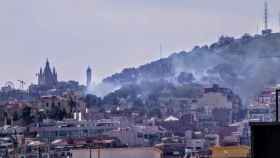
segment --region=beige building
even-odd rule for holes
[[[95,149],[89,150],[91,149],[72,150],[71,153],[72,154],[72,158],[91,158],[89,157],[96,158],[161,158],[161,152],[159,149],[153,148],[112,148],[110,149]]]
[[[249,152],[250,150],[248,146],[231,146],[227,147],[214,147],[210,149],[212,152],[212,158],[248,158],[249,156]]]
[[[50,110],[55,107],[62,109],[65,109],[67,113],[73,112],[74,111],[81,112],[84,114],[86,111],[86,105],[83,101],[79,100],[76,96],[73,95],[73,96],[68,95],[62,96],[49,95],[51,96],[43,96],[41,97],[39,102],[37,103],[41,109],[48,110]],[[72,100],[72,104],[71,102]]]

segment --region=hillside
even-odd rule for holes
[[[107,83],[118,87],[129,84],[141,83],[142,81],[157,82],[163,80],[176,84],[186,84],[190,83],[203,84],[212,84],[217,83],[225,87],[231,88],[242,97],[245,98],[252,96],[266,86],[273,84],[279,83],[280,69],[280,33],[275,33],[268,35],[257,35],[253,36],[246,34],[240,38],[226,37],[221,37],[217,42],[207,46],[197,46],[192,50],[188,52],[184,51],[170,55],[169,57],[146,64],[136,68],[127,68],[122,71],[104,79],[102,83]]]

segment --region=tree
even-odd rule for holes
[[[13,121],[18,121],[19,119],[18,113],[16,112],[13,113],[13,119],[12,117]]]
[[[54,108],[50,108],[52,109],[48,111],[48,117],[55,120],[63,120],[66,116],[66,112],[65,110],[60,108],[56,106],[52,107]]]
[[[103,104],[112,105],[119,105],[119,99],[117,95],[118,94],[112,93],[111,93],[107,95],[103,98]]]
[[[29,124],[33,122],[32,112],[31,111],[31,107],[25,106],[27,107],[24,107],[22,111],[21,118],[24,122],[25,124]]]
[[[75,110],[77,105],[76,101],[74,101],[71,97],[68,103],[68,104],[70,107],[71,114],[74,110]]]
[[[161,112],[159,108],[153,108],[150,112],[149,110],[149,115],[150,117],[154,117],[161,118],[162,116]]]
[[[43,112],[40,111],[36,113],[35,118],[36,122],[42,122],[44,118],[45,119],[46,118],[46,114]]]
[[[87,94],[85,98],[85,101],[87,105],[87,107],[96,106],[100,106],[101,104],[101,98],[100,98],[96,96],[91,94]]]

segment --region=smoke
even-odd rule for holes
[[[178,84],[178,77],[182,73],[191,74],[186,76],[193,76],[192,82],[204,85],[214,84],[218,84],[224,87],[231,88],[236,93],[245,101],[254,96],[266,87],[279,83],[280,69],[280,33],[275,33],[267,36],[257,35],[253,37],[247,34],[237,40],[231,37],[221,37],[219,41],[209,46],[196,47],[190,52],[182,52],[173,54],[167,58],[152,62],[139,67],[126,69],[121,72],[104,79],[102,83],[91,89],[91,92],[99,96],[103,96],[119,88],[124,85],[133,83],[136,84],[140,84],[145,81],[156,82],[163,80]]]
[[[205,84],[219,84],[225,87],[231,88],[234,92],[238,94],[246,101],[251,97],[255,95],[265,88],[279,83],[280,69],[280,47],[280,34],[273,34],[267,37],[261,36],[248,38],[248,35],[240,39],[235,39],[228,43],[224,42],[225,39],[223,39],[213,45],[217,47],[211,48],[206,47],[202,48],[197,48],[190,52],[184,52],[171,56],[173,66],[177,75],[184,72],[193,74],[196,83]]]
[[[210,52],[208,49],[204,48],[200,49],[198,49],[191,52],[182,52],[173,56],[171,56],[172,64],[173,69],[174,67],[175,76],[181,75],[179,74],[183,72],[187,73],[192,74],[196,80],[195,82],[200,83],[206,83],[205,79],[206,77],[210,77],[209,71],[219,64],[225,64],[226,62],[222,57]],[[219,74],[214,74],[214,73],[210,76],[215,78],[220,78]]]
[[[121,88],[121,86],[119,85],[117,85],[113,83],[107,83],[104,82],[100,83],[96,85],[92,85],[91,87],[87,88],[87,92],[85,93],[89,94],[93,94],[99,97],[103,97],[110,93],[115,91]]]

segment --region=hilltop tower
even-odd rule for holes
[[[92,70],[89,66],[86,71],[86,85],[88,89],[91,85],[92,83]]]
[[[265,1],[264,6],[264,30],[268,30],[268,3],[269,2]]]
[[[271,34],[272,32],[271,28],[270,30],[269,28],[268,24],[269,26],[269,18],[268,20],[269,16],[269,12],[268,3],[269,2],[265,1],[264,6],[264,28],[262,32],[262,34],[266,36],[267,35]]]
[[[50,64],[47,58],[46,63],[44,69],[44,71],[41,67],[39,73],[37,74],[38,78],[38,85],[42,86],[55,87],[58,81],[57,78],[57,74],[54,66],[53,71],[51,69]]]

